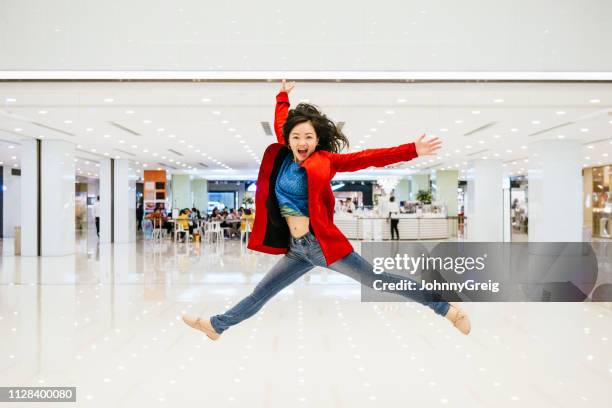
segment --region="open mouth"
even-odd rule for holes
[[[308,149],[298,149],[297,151],[300,156],[306,156],[308,152]]]

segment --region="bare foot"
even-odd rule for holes
[[[203,332],[212,340],[219,340],[220,334],[216,332],[211,323],[210,324],[210,319],[202,319],[198,317],[186,315],[183,315],[182,318],[185,323],[194,329],[199,330]]]
[[[445,318],[449,320],[453,325],[456,328],[462,333],[466,335],[470,333],[471,329],[471,325],[469,317],[464,310],[463,310],[455,303],[450,303],[450,306]]]

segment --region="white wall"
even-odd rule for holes
[[[3,185],[5,186],[5,190],[3,194],[3,209],[2,213],[3,219],[3,237],[14,237],[14,226],[20,226],[21,208],[21,176],[11,176],[11,166],[3,166]]]
[[[143,0],[124,1],[23,0],[0,2],[0,40],[0,70],[314,70],[467,71],[612,71],[612,62],[609,41],[612,36],[612,0],[572,0],[474,0],[452,1],[392,0],[340,2],[310,0],[307,4],[264,0],[253,2],[204,2],[197,0],[154,2]]]

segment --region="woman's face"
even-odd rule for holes
[[[309,157],[315,150],[318,143],[318,138],[314,128],[310,122],[304,122],[295,126],[291,131],[289,135],[289,146],[294,156],[296,162],[301,163]]]

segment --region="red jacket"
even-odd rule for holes
[[[417,156],[414,142],[388,148],[367,149],[356,153],[337,154],[326,151],[316,151],[302,163],[306,171],[308,187],[309,214],[311,227],[320,245],[328,266],[354,250],[348,240],[333,223],[335,200],[331,187],[331,180],[337,172],[347,172],[361,170],[372,166],[381,167],[398,162],[411,160]],[[290,106],[287,92],[281,92],[276,96],[277,102],[275,112],[275,131],[278,143],[271,144],[264,153],[257,181],[256,200],[256,214],[253,229],[248,246],[252,250],[274,254],[282,254],[288,252],[290,237],[288,225],[281,215],[276,197],[274,193],[276,181],[282,162],[291,151],[285,144],[282,129]]]

